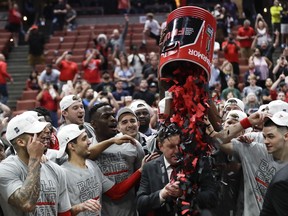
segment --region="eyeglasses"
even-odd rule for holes
[[[175,123],[171,123],[171,124],[167,126],[164,124],[161,125],[157,135],[159,139],[160,142],[162,142],[166,139],[172,136],[177,134],[181,135],[182,133],[180,127]]]

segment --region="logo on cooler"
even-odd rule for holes
[[[205,62],[209,65],[210,68],[212,65],[208,57],[202,53],[201,53],[198,51],[193,49],[189,49],[188,54],[196,57],[203,60]]]

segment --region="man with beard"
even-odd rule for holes
[[[144,101],[140,100],[136,100],[132,102],[130,106],[129,106],[132,111],[134,111],[140,123],[139,131],[144,134],[148,137],[156,133],[156,130],[152,129],[150,126],[150,121],[153,114],[152,108],[146,103]]]
[[[30,114],[25,112],[11,119],[7,126],[6,139],[12,144],[18,155],[8,157],[0,163],[0,201],[5,215],[14,216],[28,214],[39,215],[44,212],[48,215],[57,215],[66,216],[71,215],[70,211],[71,207],[69,200],[65,176],[61,168],[50,160],[42,164],[41,159],[47,150],[50,140],[51,132],[48,122],[41,122]]]
[[[118,183],[126,179],[134,173],[141,166],[141,162],[144,156],[144,152],[141,145],[139,143],[135,145],[131,145],[131,143],[123,143],[121,146],[114,144],[109,147],[105,150],[97,157],[93,157],[90,155],[89,159],[95,159],[104,175],[114,182]],[[91,122],[90,121],[91,125],[94,129],[96,137],[96,142],[93,142],[93,145],[98,145],[97,142],[102,142],[110,139],[114,137],[117,133],[117,122],[115,118],[115,113],[110,105],[106,103],[101,103],[96,105],[90,110],[89,114]],[[135,216],[137,215],[135,203],[135,188],[132,188],[121,200],[114,201],[105,195],[103,196],[102,211],[102,216],[116,216],[120,215],[131,216]]]

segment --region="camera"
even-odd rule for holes
[[[108,92],[104,91],[102,91],[101,94],[103,96],[107,96],[108,94]]]

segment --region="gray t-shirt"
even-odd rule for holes
[[[51,75],[50,73],[49,76],[46,72],[46,70],[45,70],[40,74],[39,79],[41,81],[44,83],[58,84],[59,81],[60,71],[56,69],[52,69]]]
[[[90,199],[100,200],[100,203],[102,203],[102,194],[109,190],[114,184],[114,183],[104,176],[98,166],[95,162],[90,160],[86,160],[86,169],[82,169],[73,165],[72,163],[66,162],[61,166],[66,173],[67,181],[67,185],[71,206],[84,202]],[[78,216],[94,216],[101,215],[100,212],[94,212],[86,211],[78,214]]]
[[[248,135],[255,140],[250,144],[242,143],[236,139],[232,139],[233,149],[234,153],[236,157],[240,158],[243,169],[244,183],[244,211],[243,216],[259,216],[263,203],[266,192],[269,184],[276,172],[285,165],[274,161],[272,155],[268,153],[265,145],[263,136],[261,132],[260,133],[253,132],[245,135]]]
[[[18,156],[11,156],[4,160],[0,164],[0,192],[1,196],[0,197],[1,205],[3,209],[4,215],[14,216],[51,215],[56,215],[60,212],[65,212],[71,209],[68,193],[66,185],[66,179],[65,174],[61,168],[56,164],[50,161],[41,164],[40,175],[40,192],[39,197],[37,201],[36,207],[34,211],[30,213],[25,213],[17,209],[13,206],[8,204],[8,200],[11,195],[18,189],[22,186],[27,176],[28,170],[28,166],[21,161]]]
[[[126,179],[131,175],[139,168],[141,167],[142,160],[144,156],[144,152],[141,145],[137,142],[136,147],[130,143],[126,143],[119,145],[113,144],[103,152],[99,156],[96,161],[103,174],[115,183],[119,183]],[[124,197],[119,200],[113,200],[103,194],[102,211],[102,216],[137,216],[135,199],[136,197],[135,192],[135,188],[132,188]]]

